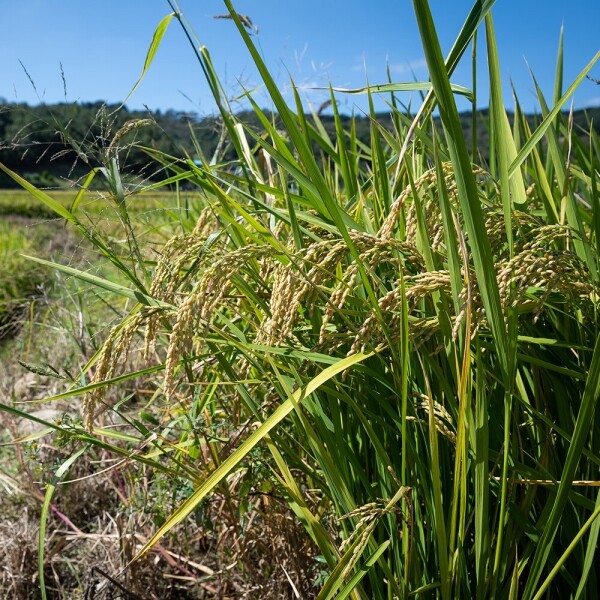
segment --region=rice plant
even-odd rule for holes
[[[130,263],[116,256],[96,233],[81,229],[125,277],[126,285],[67,267],[55,268],[128,299],[130,313],[112,329],[85,369],[87,382],[54,398],[81,397],[86,429],[70,429],[68,435],[137,461],[188,484],[191,490],[140,551],[140,556],[194,512],[217,490],[240,494],[239,480],[260,460],[268,468],[244,489],[259,493],[267,472],[319,552],[326,571],[317,598],[595,598],[600,506],[596,402],[600,391],[600,348],[597,328],[600,222],[598,184],[600,145],[595,132],[575,132],[563,108],[599,58],[598,52],[563,93],[561,41],[558,54],[555,94],[550,104],[537,87],[542,118],[533,132],[516,101],[512,122],[504,106],[490,1],[476,2],[447,58],[443,58],[427,2],[413,2],[431,79],[413,87],[428,90],[415,117],[402,112],[394,94],[411,86],[405,83],[366,87],[364,94],[388,93],[395,129],[385,129],[372,114],[370,146],[358,141],[353,125],[344,127],[331,90],[336,135],[328,135],[317,114],[306,110],[297,92],[290,108],[264,63],[244,22],[229,0],[223,0],[260,74],[277,113],[277,121],[246,94],[263,130],[246,127],[231,110],[205,47],[200,44],[175,1],[168,1],[174,11],[159,24],[143,70],[149,68],[167,26],[178,23],[190,41],[217,104],[228,141],[238,156],[234,163],[203,156],[202,167],[188,159],[146,150],[169,174],[153,191],[182,181],[200,191],[198,218],[191,227],[184,223],[162,248],[157,261],[132,241]],[[492,140],[488,160],[481,160],[476,143],[468,149],[460,125],[450,76],[480,31],[484,34],[491,99],[487,125]],[[155,388],[145,424],[130,415],[118,384],[152,374]],[[112,160],[111,179],[128,234],[127,198],[118,188],[118,161]],[[128,436],[108,438],[108,414],[129,424]],[[76,212],[53,206],[50,198],[28,186],[38,198],[80,229]],[[122,370],[132,353],[145,361],[139,370]],[[476,110],[477,89],[467,90]]]

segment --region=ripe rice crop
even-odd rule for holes
[[[279,115],[278,125],[247,95],[264,130],[259,133],[244,125],[230,110],[206,48],[194,42],[199,62],[219,108],[224,132],[237,154],[236,169],[219,157],[197,163],[147,151],[169,174],[162,185],[184,181],[198,189],[196,221],[182,222],[153,258],[131,226],[115,162],[109,180],[131,251],[127,258],[114,254],[109,243],[80,223],[77,213],[21,181],[40,201],[83,232],[122,275],[123,284],[58,264],[57,269],[128,300],[128,313],[116,324],[84,369],[83,382],[50,399],[80,398],[85,424],[62,431],[77,442],[73,462],[94,444],[187,486],[188,492],[138,551],[140,557],[218,493],[225,503],[243,493],[247,504],[257,494],[268,502],[265,481],[285,503],[319,554],[323,571],[317,598],[494,598],[595,597],[600,505],[597,400],[600,394],[600,346],[598,336],[600,209],[598,186],[600,145],[596,134],[576,135],[562,107],[599,58],[599,52],[563,94],[559,46],[556,95],[550,105],[537,88],[543,118],[532,132],[517,102],[512,124],[503,105],[490,1],[476,2],[447,59],[443,58],[427,2],[413,2],[432,82],[415,116],[399,110],[393,93],[410,84],[386,84],[396,128],[387,130],[372,117],[370,147],[358,143],[351,123],[343,126],[332,90],[335,137],[326,134],[316,113],[308,114],[296,93],[294,109],[287,105],[258,51],[242,17],[225,1],[232,20],[246,44]],[[477,147],[467,148],[449,79],[480,26],[484,32],[492,102],[487,121],[492,141],[488,163],[479,165]],[[152,374],[152,394],[141,418],[120,389]],[[146,62],[149,66],[169,22],[179,23],[192,42],[196,39],[175,1],[172,14],[160,24]],[[116,423],[128,432],[120,439],[106,437]],[[444,135],[434,127],[433,110],[439,111]]]

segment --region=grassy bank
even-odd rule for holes
[[[410,118],[398,107],[394,93],[412,85],[388,83],[363,92],[388,94],[394,127],[372,120],[370,145],[358,142],[353,124],[342,124],[332,90],[335,136],[307,119],[299,97],[288,107],[230,0],[224,0],[278,112],[279,124],[254,104],[263,133],[247,127],[230,111],[210,59],[177,7],[159,26],[145,65],[150,65],[166,27],[179,25],[191,40],[238,160],[202,160],[203,167],[147,149],[168,176],[150,187],[163,199],[159,218],[140,226],[148,212],[128,193],[115,156],[107,156],[105,210],[111,210],[120,236],[84,211],[83,197],[69,205],[31,186],[29,192],[82,236],[109,270],[96,273],[76,265],[53,265],[58,273],[88,290],[97,290],[118,309],[96,345],[83,348],[79,372],[43,400],[70,408],[68,421],[37,420],[63,443],[41,506],[40,590],[51,564],[44,534],[56,516],[63,490],[56,483],[91,464],[119,499],[110,509],[119,515],[118,537],[129,545],[110,563],[113,580],[133,593],[142,594],[150,551],[186,577],[187,592],[205,597],[431,598],[595,598],[599,524],[597,399],[600,393],[600,348],[597,327],[600,221],[598,185],[600,150],[598,135],[575,136],[564,106],[600,56],[594,56],[574,82],[562,82],[562,42],[559,46],[554,96],[549,100],[537,89],[543,119],[533,131],[516,103],[512,126],[504,109],[490,2],[476,3],[447,59],[443,59],[426,1],[414,3],[431,80],[417,114]],[[451,76],[459,61],[478,60],[486,54],[491,102],[487,125],[492,139],[488,160],[482,162],[475,135],[467,146],[456,107]],[[184,182],[198,191],[189,205],[179,195],[164,191]],[[466,54],[477,30],[487,52]],[[5,413],[23,417],[21,404],[3,403]],[[477,88],[466,92],[476,105]],[[432,119],[439,110],[442,131]]]

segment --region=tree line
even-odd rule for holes
[[[223,133],[221,119],[217,116],[201,117],[197,114],[171,110],[164,111],[134,110],[102,102],[64,103],[32,106],[22,103],[7,103],[0,100],[0,161],[38,185],[53,187],[67,186],[85,175],[91,167],[104,166],[108,158],[117,154],[129,172],[144,178],[152,178],[158,169],[144,148],[152,148],[168,155],[199,160],[199,156],[212,157],[217,150],[220,160],[235,160],[234,150]],[[485,162],[488,148],[488,110],[481,110],[474,119],[472,113],[461,113],[461,120],[467,143],[471,143],[475,124],[479,159]],[[593,127],[600,132],[600,107],[573,112],[573,132],[582,136]],[[379,113],[374,116],[379,126],[389,129],[406,127],[411,115],[402,115],[402,120],[389,113]],[[372,119],[367,115],[357,115],[354,122],[357,138],[369,145]],[[334,115],[321,113],[318,117],[326,131],[335,139]],[[244,112],[238,115],[242,121],[260,132],[260,123],[254,112]],[[541,115],[526,115],[527,120],[532,128],[541,120]],[[0,187],[9,187],[15,184],[2,174],[0,178]],[[351,116],[341,115],[342,123],[350,127]],[[307,115],[308,123],[314,123],[315,115]],[[442,130],[436,118],[432,124]],[[268,115],[277,122],[276,115]]]

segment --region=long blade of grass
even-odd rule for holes
[[[490,91],[493,129],[492,133],[495,139],[496,154],[500,176],[500,189],[508,248],[511,257],[513,256],[512,225],[512,212],[514,205],[519,205],[525,202],[526,195],[523,177],[521,170],[515,170],[511,178],[508,171],[510,163],[516,158],[517,153],[505,108],[504,110],[500,67],[495,33],[491,14],[488,14],[485,19],[489,74],[490,78]]]
[[[340,157],[340,167],[347,195],[350,200],[356,197],[358,190],[358,176],[346,140],[346,132],[342,124],[337,104],[333,95],[333,91],[331,89],[330,94],[332,105],[336,135],[338,152]]]
[[[373,84],[358,88],[342,88],[336,87],[330,88],[335,92],[354,95],[378,93],[421,91],[428,91],[432,89],[431,82],[394,82],[383,84]],[[472,100],[472,91],[466,87],[455,84],[451,84],[451,88],[454,93],[467,97],[470,100]],[[318,89],[325,89],[323,88],[315,88]]]
[[[513,174],[517,168],[519,168],[529,155],[534,147],[538,144],[545,134],[548,128],[551,126],[564,105],[600,58],[600,51],[598,51],[573,82],[548,114],[544,118],[538,127],[525,143],[514,160],[512,162],[509,168],[509,176]]]
[[[337,362],[337,363],[325,369],[318,375],[309,381],[305,387],[295,391],[292,397],[283,402],[238,448],[235,452],[228,457],[187,500],[183,502],[147,542],[135,558],[142,556],[161,538],[176,525],[185,519],[206,496],[211,491],[248,455],[257,444],[294,410],[294,405],[299,404],[306,398],[333,377],[368,358],[374,353],[366,354],[358,353]]]
[[[569,556],[573,551],[587,531],[595,524],[597,528],[597,520],[600,515],[600,506],[597,506],[583,526],[578,532],[564,552],[556,562],[546,579],[539,588],[532,600],[541,600],[544,596],[546,591],[560,570],[563,568],[564,564]]]
[[[485,371],[483,364],[480,345],[477,343],[477,353],[475,383],[475,446],[474,450],[475,472],[475,484],[474,488],[475,504],[475,538],[476,590],[477,600],[484,600],[487,596],[490,536],[489,531],[489,506],[490,502],[489,493],[489,433],[488,400],[485,393]]]
[[[555,105],[560,99],[562,95],[564,71],[564,22],[561,26],[559,36],[559,42],[556,67],[555,72],[554,92],[553,101]]]
[[[133,87],[117,110],[118,110],[124,106],[143,80],[154,59],[164,36],[172,19],[175,15],[175,13],[171,13],[164,17],[159,23],[155,30],[149,47],[146,56],[142,72]]]
[[[569,181],[570,175],[568,168],[569,159],[565,160],[560,145],[558,125],[549,129],[546,137],[548,141],[549,153],[549,161],[554,170],[562,201],[561,214],[566,214],[567,224],[579,234],[573,238],[573,246],[578,255],[585,261],[594,279],[598,280],[598,271],[596,257],[592,251],[584,221],[584,214],[581,210],[573,188]],[[544,114],[548,113],[548,107],[541,89],[533,76],[534,82],[542,110]],[[566,135],[567,139],[572,138],[572,131],[568,131]]]
[[[452,75],[476,31],[480,24],[491,9],[496,0],[478,0],[474,4],[461,29],[446,59],[445,64],[448,76]],[[414,134],[421,124],[433,111],[438,100],[433,88],[427,94],[408,131],[401,149],[398,155],[398,161],[395,179],[397,180],[404,157]],[[396,187],[396,181],[394,181],[392,187]]]
[[[76,461],[88,450],[88,446],[84,446],[72,455],[64,462],[60,465],[51,481],[47,484],[39,522],[38,549],[38,573],[40,592],[43,600],[47,600],[47,593],[45,584],[44,565],[46,529],[52,498],[60,481],[66,474]]]
[[[72,204],[69,212],[73,213],[78,209],[79,205],[84,198],[86,193],[95,177],[100,170],[99,168],[93,168],[88,174],[77,194]]]
[[[470,158],[464,137],[457,108],[452,94],[446,69],[428,3],[413,0],[414,7],[433,86],[438,103],[443,126],[456,180],[459,201],[472,254],[477,279],[486,315],[495,342],[501,368],[504,378],[508,382],[512,371],[511,364],[515,359],[509,355],[508,343],[504,321],[504,314],[501,304],[490,244],[487,235],[476,182],[472,170]]]
[[[428,425],[429,443],[429,466],[431,470],[433,497],[432,517],[437,545],[437,562],[439,566],[441,585],[441,594],[442,600],[449,600],[451,587],[450,570],[448,555],[448,542],[445,512],[443,507],[442,486],[442,476],[440,466],[440,459],[438,439],[438,432],[435,426],[434,407],[433,396],[429,380],[425,378],[429,407],[428,413],[429,419]]]
[[[27,259],[32,261],[52,268],[90,284],[100,288],[105,289],[113,293],[136,301],[147,306],[160,306],[166,308],[174,308],[173,305],[157,300],[150,296],[140,291],[131,289],[106,279],[78,269],[43,259],[26,255],[22,255]]]
[[[290,496],[292,509],[304,524],[305,527],[323,554],[330,568],[334,569],[339,559],[338,551],[324,527],[319,520],[309,509],[305,501],[288,465],[270,436],[266,436],[265,439],[277,465],[281,472],[281,478],[278,474],[278,477]]]
[[[595,561],[597,557],[598,541],[600,534],[600,520],[596,519],[591,526],[583,566],[579,583],[574,600],[578,600],[583,597],[584,597],[586,585]],[[600,509],[600,494],[599,492],[596,499],[595,512]]]
[[[542,572],[546,565],[558,527],[568,500],[575,471],[582,455],[583,447],[593,421],[593,416],[600,393],[600,337],[598,337],[590,365],[588,376],[575,426],[563,469],[560,482],[551,512],[536,548],[535,554],[531,562],[530,571],[523,594],[524,600],[530,600],[538,590],[538,585]]]
[[[509,257],[514,256],[512,216],[513,207],[524,202],[526,197],[524,181],[520,170],[515,170],[512,177],[508,176],[509,161],[516,157],[516,149],[503,103],[500,69],[492,16],[488,14],[485,19],[486,37],[488,52],[488,63],[491,89],[490,93],[492,133],[494,140],[495,156],[500,177],[500,190]],[[492,594],[495,595],[495,587],[500,571],[500,560],[503,555],[503,549],[508,493],[507,474],[510,448],[512,400],[510,390],[506,389],[504,404],[504,434],[501,496],[493,573]],[[507,316],[509,334],[507,348],[509,356],[515,356],[517,339],[516,332],[516,311],[509,309]],[[512,367],[517,364],[514,359]]]

